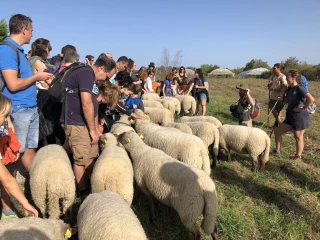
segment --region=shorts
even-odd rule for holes
[[[270,99],[269,104],[269,108],[270,110],[273,109],[277,111],[278,113],[282,110],[283,104],[282,105],[282,100],[279,100],[277,103],[277,100]],[[276,103],[276,107],[275,105]]]
[[[66,137],[68,137],[69,142],[69,146],[70,146],[73,154],[74,164],[77,165],[82,166],[86,166],[90,163],[90,159],[97,157],[99,149],[98,147],[98,143],[91,145],[91,138],[87,126],[68,125],[66,130],[65,131]]]
[[[18,139],[21,146],[22,146],[19,150],[20,153],[23,153],[25,150],[25,148],[35,149],[38,147],[39,135],[39,121],[38,108],[36,107],[33,107],[29,108],[22,108],[20,109],[16,112],[11,114],[11,115],[13,119],[13,124],[15,129],[15,133]]]
[[[291,110],[287,110],[286,115],[286,119],[285,117],[284,123],[289,125],[292,126],[292,129],[297,131],[302,130],[309,128],[310,122],[310,117],[308,111],[305,110],[305,111],[297,113],[298,112],[294,112]]]

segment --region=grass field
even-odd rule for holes
[[[292,133],[285,135],[283,147],[280,157],[275,158],[271,156],[264,172],[251,173],[251,161],[248,155],[231,154],[232,162],[227,162],[223,152],[220,157],[216,169],[212,171],[212,178],[216,184],[219,202],[219,206],[217,223],[219,239],[223,240],[244,239],[292,239],[299,240],[304,239],[311,240],[320,239],[320,128],[319,124],[320,116],[319,111],[311,116],[311,127],[305,132],[305,150],[303,154],[303,161],[289,161],[289,157],[295,153],[295,144]],[[210,86],[210,102],[207,106],[208,115],[217,117],[222,123],[237,124],[236,120],[230,115],[229,106],[238,100],[238,92],[234,86],[242,82],[248,83],[252,96],[259,100],[261,111],[260,115],[253,123],[255,127],[261,127],[267,118],[267,109],[268,93],[266,89],[266,80],[254,79],[208,79]],[[177,214],[170,208],[158,203],[156,205],[156,225],[149,223],[149,211],[148,200],[136,185],[132,207],[142,224],[150,240],[185,240],[194,239],[181,223]],[[313,95],[317,100],[320,96],[320,82],[309,82]],[[76,210],[69,218],[68,222],[76,224]],[[81,202],[78,198],[73,209],[77,209]],[[271,149],[275,148],[273,136]],[[262,128],[269,133],[270,127]],[[270,126],[273,122],[273,117],[270,117]],[[76,235],[70,239],[78,239]]]

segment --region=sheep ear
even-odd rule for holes
[[[141,133],[139,137],[142,139],[144,139],[144,137]]]
[[[130,138],[128,138],[127,141],[129,144],[131,142]]]
[[[71,234],[72,235],[70,230],[68,228],[64,236],[66,238],[71,238]]]

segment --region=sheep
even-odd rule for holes
[[[195,114],[196,110],[196,102],[195,98],[189,95],[176,95],[175,98],[177,98],[180,102],[182,110],[183,108],[184,113],[189,113],[190,108],[191,110],[193,115]]]
[[[202,169],[210,176],[210,162],[208,154],[208,149],[205,145],[203,141],[199,138],[193,135],[187,134],[171,128],[165,128],[153,123],[149,123],[148,121],[140,120],[136,120],[134,127],[137,133],[142,134],[144,138],[144,142],[148,145],[159,149],[163,151],[172,157],[180,161],[195,167]]]
[[[126,239],[135,240],[143,240],[147,239],[140,222],[128,204],[116,193],[107,190],[102,192],[90,194],[81,205],[77,217],[78,230],[79,240],[86,240],[99,239],[108,240]]]
[[[194,116],[192,117],[184,116],[182,117],[177,121],[182,123],[191,122],[200,121],[204,122],[208,122],[212,123],[218,128],[223,125],[222,124],[217,118],[210,116]]]
[[[119,194],[128,204],[130,206],[132,202],[133,196],[133,171],[131,162],[126,152],[123,148],[119,147],[116,137],[112,133],[108,133],[99,138],[104,143],[104,147],[102,152],[94,166],[91,178],[91,185],[92,193],[96,193],[101,192],[105,190],[110,190]]]
[[[213,124],[208,122],[187,122],[184,124],[186,124],[191,128],[192,132],[193,135],[197,136],[201,139],[202,139],[205,144],[212,152],[213,156],[212,167],[216,167],[216,162],[219,150],[219,131],[217,127]]]
[[[76,189],[75,184],[75,179],[68,156],[64,149],[60,146],[55,144],[49,145],[42,148],[38,151],[33,159],[30,170],[30,185],[32,197],[34,202],[44,216],[49,215],[49,218],[59,219],[60,215],[59,201],[62,205],[62,213],[65,214],[67,210],[74,203]]]
[[[156,100],[160,99],[160,96],[158,94],[154,93],[146,93],[142,95],[142,100]]]
[[[188,134],[192,134],[192,130],[191,129],[188,125],[183,123],[169,122],[164,122],[160,125],[164,127],[169,127],[174,128],[180,130],[180,131]]]
[[[151,204],[151,220],[155,219],[153,197],[162,203],[173,208],[178,213],[181,220],[185,227],[195,235],[195,239],[201,239],[201,234],[197,225],[197,219],[203,212],[202,228],[206,234],[211,234],[214,239],[216,239],[217,195],[215,185],[211,178],[203,171],[195,167],[190,166],[184,163],[180,162],[166,154],[162,151],[148,146],[142,141],[136,133],[128,132],[119,136],[119,140],[130,154],[133,162],[135,179],[137,184],[148,197]]]
[[[146,107],[144,108],[145,112],[144,114],[142,111],[134,111],[139,115],[145,115],[145,113],[149,115],[148,116],[152,122],[158,123],[167,122],[172,122],[174,121],[173,116],[169,110],[164,108],[156,108]]]
[[[219,135],[220,147],[225,150],[229,161],[231,161],[230,150],[245,154],[248,152],[252,159],[252,171],[256,171],[258,163],[258,159],[260,159],[260,166],[259,170],[262,171],[264,170],[266,162],[268,162],[269,158],[270,146],[270,139],[268,135],[263,130],[256,128],[249,127],[236,125],[222,125],[219,129]]]
[[[25,217],[27,218],[15,219],[2,219],[0,222],[0,239],[7,240],[13,239],[28,240],[61,240],[66,239],[71,237],[71,229],[69,225],[65,223],[61,220],[49,219],[44,219],[32,217]]]
[[[142,100],[144,107],[152,107],[159,108],[163,108],[163,106],[159,101],[151,100]]]
[[[173,101],[175,105],[175,110],[177,114],[180,114],[181,108],[180,100],[174,97],[166,97],[162,99]]]
[[[164,108],[169,110],[171,113],[173,117],[174,115],[176,110],[175,109],[175,103],[173,101],[166,99],[159,99],[158,101],[162,104]]]
[[[114,135],[118,135],[124,132],[129,131],[133,131],[135,130],[131,127],[131,123],[129,119],[129,116],[125,115],[124,115],[120,117],[120,119],[113,124],[110,130],[110,132],[114,134]]]

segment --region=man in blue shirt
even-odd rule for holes
[[[16,53],[14,49],[7,45],[0,45],[0,65],[1,89],[6,96],[12,100],[13,111],[12,112],[13,122],[17,137],[22,147],[19,151],[21,154],[21,160],[28,172],[30,169],[31,163],[38,145],[39,127],[39,118],[37,109],[36,94],[36,90],[35,81],[51,81],[54,75],[41,71],[34,75],[33,75],[25,55],[22,45],[30,43],[33,30],[31,19],[21,14],[17,14],[12,16],[9,22],[9,26],[10,36],[4,40],[13,44],[18,50],[20,57],[20,64],[18,67],[18,61]],[[18,76],[18,72],[20,72],[20,76]]]

